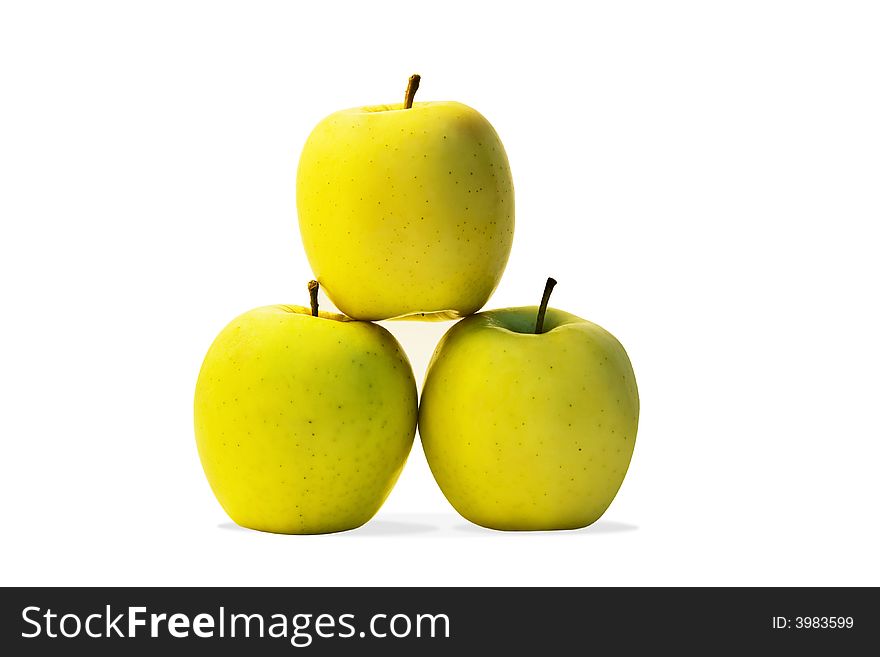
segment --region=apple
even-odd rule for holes
[[[314,128],[303,149],[297,172],[297,206],[302,240],[310,265],[327,295],[342,312],[356,319],[377,320],[405,316],[457,317],[472,314],[484,305],[499,282],[507,262],[514,232],[514,190],[507,157],[501,141],[490,123],[475,110],[458,102],[411,102],[420,78],[412,77],[403,103],[346,109],[329,115]]]
[[[606,330],[574,315],[546,306],[554,281],[550,278],[540,307],[507,308],[480,313],[460,321],[447,332],[435,350],[426,375],[420,407],[419,432],[432,473],[449,502],[465,518],[484,527],[505,530],[541,530],[582,528],[596,521],[610,505],[624,479],[635,445],[639,413],[639,397],[631,363],[622,345]]]
[[[411,449],[417,421],[417,391],[409,361],[394,337],[380,326],[317,310],[317,283],[311,283],[312,308],[284,305],[261,307],[242,314],[226,326],[211,345],[199,373],[194,402],[195,435],[202,466],[216,498],[235,523],[248,528],[285,534],[315,534],[353,529],[368,521],[378,510],[396,482]]]

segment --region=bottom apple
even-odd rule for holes
[[[410,451],[417,422],[417,392],[410,364],[397,341],[382,326],[317,311],[317,284],[310,284],[313,308],[279,305],[254,309],[236,318],[219,334],[206,355],[197,381],[194,409],[196,442],[205,474],[221,506],[238,525],[259,530],[292,534],[326,533],[352,529],[365,523],[376,513],[396,482]]]
[[[634,449],[639,415],[639,397],[631,363],[622,345],[603,328],[566,312],[545,307],[555,281],[549,280],[541,306],[503,309],[480,313],[460,321],[441,339],[428,368],[420,405],[419,432],[432,473],[449,502],[465,518],[484,527],[505,530],[579,529],[596,521],[610,505],[624,479]]]

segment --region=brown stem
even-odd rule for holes
[[[557,283],[557,281],[551,277],[548,277],[545,286],[541,302],[539,307],[536,321],[535,334],[542,334],[545,316],[550,296],[554,287]]]
[[[414,97],[419,87],[420,81],[420,74],[414,74],[409,77],[404,103],[403,109],[410,109],[412,106]]]
[[[318,318],[318,297],[319,283],[315,280],[311,280],[308,284],[308,288],[310,296],[311,315]]]

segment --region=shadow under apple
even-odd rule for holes
[[[395,517],[375,519],[359,528],[338,533],[339,536],[364,537],[417,536],[430,535],[436,537],[454,537],[554,535],[592,535],[615,534],[639,530],[636,525],[609,520],[600,520],[590,526],[576,530],[542,531],[533,532],[525,531],[501,531],[485,528],[472,523],[458,522],[459,518],[445,515],[403,515]],[[228,521],[218,524],[218,528],[226,531],[253,532]]]

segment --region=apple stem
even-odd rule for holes
[[[550,296],[554,287],[557,283],[557,281],[551,277],[548,277],[538,311],[536,321],[535,334],[541,334],[543,331],[544,320]]]
[[[319,283],[315,280],[311,280],[308,284],[308,288],[310,297],[311,315],[318,318],[318,297]]]
[[[419,87],[420,81],[420,74],[414,74],[409,77],[406,91],[403,109],[410,109],[412,106],[414,97]]]

